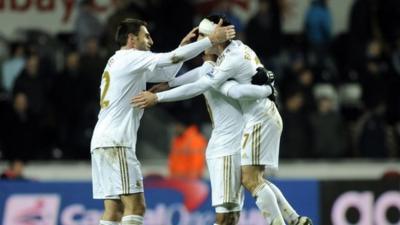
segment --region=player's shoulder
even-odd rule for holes
[[[225,54],[233,57],[243,54],[243,50],[245,45],[240,41],[238,40],[232,40],[230,44],[227,47],[225,51]]]
[[[125,59],[124,58],[131,60],[136,58],[139,59],[143,59],[143,57],[145,57],[149,55],[152,55],[153,53],[149,51],[145,51],[134,49],[129,49],[125,50],[120,50],[116,52],[115,56],[116,56],[121,59]]]
[[[224,61],[234,65],[239,66],[245,54],[245,52],[243,49],[243,43],[240,41],[234,40],[228,45],[223,54],[222,58],[226,59]]]

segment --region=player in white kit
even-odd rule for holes
[[[91,144],[93,188],[93,198],[98,199],[104,199],[105,210],[100,222],[101,225],[115,225],[119,224],[126,225],[143,225],[143,217],[145,210],[145,202],[143,192],[142,176],[139,162],[136,157],[136,141],[140,120],[143,114],[143,109],[135,108],[130,105],[130,97],[145,89],[146,82],[158,82],[171,80],[180,67],[180,63],[194,57],[214,44],[221,43],[234,37],[235,33],[233,26],[225,27],[218,26],[214,33],[206,39],[182,46],[168,53],[152,53],[150,49],[153,43],[144,21],[133,19],[126,19],[119,24],[116,35],[116,40],[120,48],[108,61],[102,76],[100,103],[101,108],[96,126],[93,133]],[[188,43],[195,34],[195,28],[182,40],[181,45]]]
[[[206,157],[210,176],[212,195],[212,204],[216,212],[216,224],[223,225],[230,225],[237,224],[243,203],[243,191],[241,187],[240,172],[240,142],[244,125],[242,114],[239,103],[235,100],[222,94],[219,90],[210,89],[203,93],[205,97],[207,106],[213,126],[212,134],[207,146]],[[212,71],[215,64],[216,56],[206,54],[203,58],[205,62],[202,66],[194,69],[176,78],[168,83],[167,87],[159,85],[151,90],[164,90],[170,87],[175,87],[194,82],[207,73]],[[263,87],[255,85],[241,85],[234,88],[235,94],[243,98],[260,98],[265,97],[269,94],[263,95]],[[202,39],[201,29],[199,34]]]
[[[307,225],[312,224],[310,219],[306,217],[300,217],[290,205],[276,186],[264,179],[264,173],[265,169],[277,169],[278,165],[279,147],[280,137],[282,130],[282,121],[278,111],[274,103],[269,98],[257,99],[243,99],[239,101],[245,123],[242,140],[241,165],[242,184],[251,192],[256,199],[256,203],[259,208],[269,223],[273,225],[278,225],[285,224],[281,212],[289,224],[298,224]],[[181,86],[175,89],[154,95],[148,92],[144,92],[136,98],[136,104],[141,107],[149,106],[158,102],[165,102],[181,100],[193,97],[206,91],[212,88],[221,89],[223,93],[229,96],[233,96],[232,91],[237,84],[234,82],[224,82],[231,78],[241,84],[248,84],[252,82],[253,75],[258,73],[258,69],[263,67],[254,51],[239,41],[229,41],[213,48],[218,57],[217,64],[212,73],[208,73],[196,82]],[[203,25],[208,32],[214,30],[216,17],[210,17],[202,21],[199,27],[201,32]],[[272,89],[268,90],[271,94]]]

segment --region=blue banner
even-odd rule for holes
[[[90,182],[0,182],[0,219],[3,225],[97,225],[103,209],[102,201],[92,199],[92,188]],[[211,192],[209,183],[202,181],[191,181],[164,179],[145,180],[145,192],[147,207],[144,225],[212,225],[214,221],[214,210],[211,206]],[[273,181],[281,190],[299,214],[311,217],[315,225],[319,225],[319,188],[318,181],[306,180]],[[256,207],[252,196],[246,192],[244,208],[241,213],[239,225],[267,225]]]

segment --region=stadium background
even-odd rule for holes
[[[80,1],[68,0],[0,0],[0,154],[0,169],[6,169],[7,160],[18,158],[26,160],[25,175],[31,181],[23,182],[0,181],[0,221],[5,225],[50,224],[92,225],[96,223],[102,206],[100,202],[91,200],[89,153],[88,146],[98,110],[98,87],[105,60],[113,51],[112,39],[116,23],[126,16],[145,19],[149,24],[150,32],[155,42],[154,51],[166,51],[175,48],[182,37],[205,15],[211,12],[223,12],[234,22],[239,37],[254,49],[267,67],[275,72],[280,93],[279,106],[284,122],[282,141],[280,170],[271,175],[300,213],[311,216],[317,225],[343,225],[347,224],[370,225],[400,224],[400,146],[400,92],[400,2],[396,0],[328,0],[325,7],[308,0],[246,0],[224,1],[198,0],[187,1],[171,0],[130,1],[108,0]],[[211,224],[212,216],[209,200],[209,188],[206,174],[203,181],[178,181],[168,178],[166,161],[175,124],[180,121],[185,124],[196,123],[205,136],[209,135],[211,127],[202,96],[189,101],[161,105],[146,111],[139,134],[138,153],[146,178],[148,209],[146,224],[153,225],[180,224]],[[248,195],[248,200],[240,224],[245,225],[263,224]],[[182,69],[187,70],[199,64],[200,60],[195,58]]]

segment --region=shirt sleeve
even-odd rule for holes
[[[220,86],[219,91],[225,95],[234,99],[241,100],[254,100],[258,99],[265,98],[272,94],[272,90],[270,86],[261,85],[244,84],[240,84],[236,81],[232,80],[226,82]]]
[[[194,82],[200,78],[200,74],[199,73],[200,67],[197,67],[181,75],[174,78],[170,81],[168,82],[168,86],[171,87],[175,87],[190,83]]]
[[[212,70],[215,64],[213,63],[215,62],[207,61],[201,66],[187,72],[175,78],[169,82],[169,87],[175,87],[194,82],[198,80],[201,76]]]
[[[141,51],[135,50],[132,52],[139,52],[137,56],[130,62],[129,69],[133,71],[134,70],[148,70],[152,71],[156,68],[164,67],[169,66],[186,61],[193,58],[202,52],[206,49],[212,46],[211,42],[208,37],[203,39],[195,42],[184,46],[179,47],[171,52],[165,53],[155,53],[148,51]]]
[[[146,81],[155,83],[158,82],[167,82],[173,80],[176,75],[181,68],[183,64],[182,62],[180,63],[169,66],[161,68],[158,68],[158,67],[151,71],[150,70],[146,71]]]
[[[207,73],[206,73],[212,85],[215,89],[219,89],[220,86],[226,81],[230,78],[234,77],[237,72],[240,68],[241,61],[239,56],[235,56],[234,54],[230,54],[232,55],[226,57],[219,66],[215,66],[213,70]]]
[[[178,101],[187,99],[192,98],[203,93],[209,89],[212,88],[212,84],[208,78],[204,76],[201,76],[201,78],[194,82],[177,87],[171,90],[166,91],[157,93],[156,95],[157,95],[158,102],[167,102]]]

